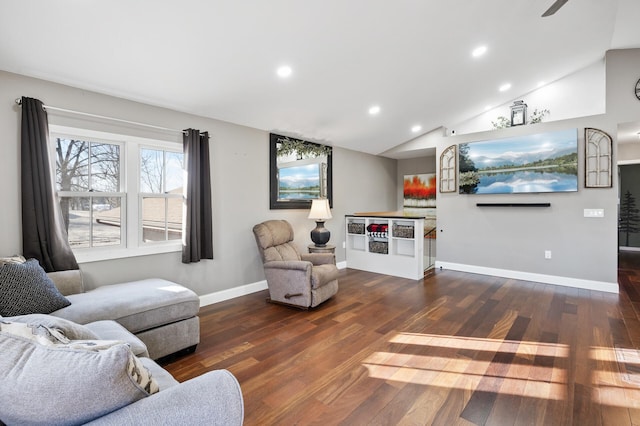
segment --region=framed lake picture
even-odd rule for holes
[[[574,192],[578,190],[578,129],[570,129],[516,137],[459,144],[458,149],[459,177],[459,194],[500,194],[533,193]]]
[[[332,147],[275,134],[270,134],[270,209],[309,209],[313,199],[322,198],[327,198],[332,206]]]

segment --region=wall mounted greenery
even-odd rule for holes
[[[530,116],[529,119],[528,123],[530,124],[534,124],[542,122],[545,116],[551,113],[548,109],[544,109],[540,110],[539,109],[535,109]]]
[[[297,155],[299,159],[308,158],[313,158],[331,155],[332,149],[330,146],[313,143],[297,139],[293,139],[286,136],[280,136],[276,139],[278,143],[277,148],[277,153],[278,157],[285,157],[293,154]]]

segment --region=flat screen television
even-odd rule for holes
[[[459,194],[497,194],[574,192],[578,190],[578,129],[570,129],[523,136],[458,144],[459,182]]]

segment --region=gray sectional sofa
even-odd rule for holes
[[[236,378],[226,370],[212,371],[182,383],[178,382],[154,360],[185,349],[194,349],[199,342],[199,298],[194,292],[178,284],[162,279],[149,279],[104,286],[85,292],[81,271],[77,270],[47,273],[34,261],[17,256],[0,265],[0,399],[0,425],[60,425],[83,424],[110,425],[242,425],[244,408],[241,390]]]
[[[55,311],[51,315],[67,319],[79,324],[84,324],[104,320],[114,320],[131,332],[144,342],[152,359],[157,359],[185,349],[194,350],[199,342],[199,298],[194,292],[176,283],[157,278],[103,286],[84,292],[82,273],[78,270],[47,273],[62,294],[70,301],[71,305]]]
[[[0,317],[0,346],[2,353],[0,360],[0,425],[75,425],[80,424],[125,426],[130,425],[242,425],[244,416],[243,398],[240,387],[234,376],[226,370],[212,371],[179,384],[169,373],[148,357],[147,349],[144,343],[115,321],[107,320],[90,323],[84,326],[50,315],[32,314],[15,317]]]

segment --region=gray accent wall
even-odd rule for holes
[[[215,259],[189,265],[182,264],[180,252],[85,263],[80,265],[88,288],[149,277],[160,277],[178,282],[204,295],[262,281],[264,274],[251,229],[255,224],[268,219],[285,219],[291,221],[296,234],[296,244],[303,251],[310,242],[309,233],[316,224],[307,218],[307,210],[269,210],[269,132],[162,108],[14,74],[0,71],[0,138],[2,146],[0,160],[1,196],[4,204],[0,211],[0,257],[21,252],[20,173],[19,139],[20,111],[14,100],[22,96],[38,98],[48,105],[174,129],[194,128],[210,132],[211,139],[214,252]],[[344,237],[344,215],[363,210],[393,210],[396,206],[396,160],[335,148],[333,162],[333,219],[325,224],[332,233],[331,242],[337,245],[336,255],[339,262],[346,260],[342,244]],[[50,124],[73,126],[171,141],[181,145],[181,135],[101,120],[84,118],[50,111]]]
[[[436,160],[435,156],[423,156],[414,158],[398,160],[398,169],[397,180],[398,184],[397,195],[397,211],[403,211],[404,191],[403,183],[404,181],[404,176],[408,175],[436,173]]]
[[[595,127],[614,135],[617,125],[602,115],[578,119],[536,124],[480,133],[443,138],[437,145],[438,157],[449,145],[513,136],[574,128],[578,128],[579,148],[579,188],[577,192],[540,194],[466,195],[456,193],[438,194],[438,261],[470,266],[551,276],[605,283],[617,283],[617,188],[584,188],[584,127]],[[548,203],[551,207],[477,207],[475,203]],[[605,218],[584,218],[584,209],[604,209]],[[545,251],[551,251],[552,259],[545,259]]]

